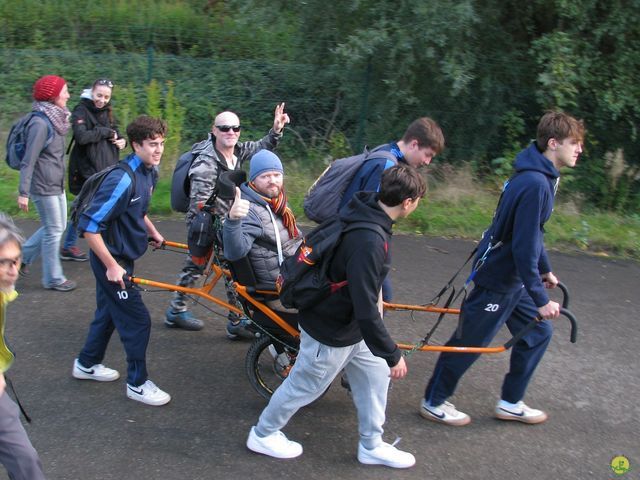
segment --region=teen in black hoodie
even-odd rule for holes
[[[504,323],[514,336],[534,317],[545,319],[513,346],[509,373],[505,377],[500,400],[496,407],[495,416],[502,420],[513,420],[529,424],[542,423],[548,418],[545,412],[528,407],[522,400],[529,382],[551,339],[553,326],[548,320],[559,317],[559,304],[548,299],[545,288],[553,288],[559,283],[552,271],[543,243],[544,224],[550,218],[561,167],[574,167],[582,149],[584,128],[581,122],[561,112],[548,112],[539,121],[536,141],[516,156],[515,167],[516,173],[506,184],[491,225],[480,242],[473,275],[474,287],[462,306],[461,317],[463,321],[461,337],[452,336],[446,346],[487,346]],[[470,417],[446,401],[454,392],[461,377],[479,356],[475,354],[441,353],[427,388],[419,411],[425,419],[459,427],[470,423]]]
[[[289,441],[281,431],[298,409],[314,401],[325,391],[340,371],[344,369],[348,376],[354,403],[358,411],[360,441],[357,456],[360,463],[385,465],[396,468],[407,468],[414,465],[416,458],[411,454],[400,450],[382,440],[389,378],[400,379],[407,374],[406,364],[397,347],[390,337],[382,321],[381,285],[389,269],[389,246],[393,222],[414,212],[427,187],[416,169],[402,164],[384,171],[379,193],[359,192],[340,216],[345,223],[366,221],[380,226],[384,232],[384,238],[380,233],[367,229],[356,229],[345,234],[332,262],[330,275],[334,281],[348,280],[348,288],[343,288],[321,304],[300,312],[301,342],[295,366],[283,383],[275,392],[256,425],[251,431],[246,445],[250,450],[277,458],[293,458],[302,454],[302,447],[298,442]]]

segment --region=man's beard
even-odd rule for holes
[[[272,187],[278,190],[274,193],[273,193],[271,188],[269,188],[269,191],[262,194],[265,196],[272,199],[275,198],[277,198],[282,190],[282,188],[280,187]]]

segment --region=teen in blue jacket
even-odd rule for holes
[[[139,116],[127,128],[127,134],[134,153],[125,160],[133,172],[135,180],[122,168],[111,170],[96,192],[89,207],[81,216],[78,228],[85,238],[90,248],[90,263],[96,279],[96,297],[97,307],[94,319],[90,326],[85,344],[73,365],[72,376],[77,379],[107,382],[117,380],[120,373],[101,364],[113,331],[117,330],[125,350],[127,362],[127,378],[126,393],[128,398],[150,405],[158,406],[169,403],[171,396],[157,387],[148,377],[146,365],[146,351],[150,336],[151,322],[149,313],[143,302],[139,291],[132,286],[126,277],[133,275],[134,261],[146,252],[149,237],[155,246],[160,246],[164,240],[147,215],[147,211],[156,180],[155,169],[160,163],[167,129],[164,121],[146,116]]]
[[[413,121],[407,128],[402,138],[397,141],[375,147],[372,151],[389,151],[396,157],[396,163],[383,156],[373,156],[363,163],[346,189],[338,206],[341,211],[359,191],[378,192],[380,188],[381,178],[384,171],[398,164],[408,165],[414,168],[420,168],[428,166],[433,158],[444,149],[445,142],[443,133],[439,125],[432,119],[428,117],[422,117]],[[388,302],[392,300],[392,286],[390,281],[387,277],[383,283],[382,292],[384,301]]]
[[[504,323],[514,336],[532,319],[538,316],[545,319],[513,346],[509,373],[505,376],[500,400],[496,407],[495,416],[502,420],[513,420],[529,424],[541,423],[547,419],[547,413],[529,407],[522,401],[528,384],[551,339],[553,326],[547,320],[559,317],[559,304],[549,300],[544,288],[554,288],[558,282],[552,271],[543,243],[544,225],[551,215],[561,167],[574,167],[582,149],[584,130],[582,122],[562,112],[549,112],[542,117],[538,125],[536,141],[517,155],[515,163],[516,174],[506,183],[491,226],[485,233],[479,245],[475,266],[474,287],[461,308],[462,334],[458,339],[454,333],[447,346],[487,346]],[[471,418],[446,400],[454,393],[461,377],[480,355],[476,354],[442,353],[438,360],[421,404],[420,413],[426,419],[450,425],[460,426],[468,424]]]

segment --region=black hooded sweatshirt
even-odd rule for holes
[[[329,269],[331,280],[337,282],[347,279],[348,285],[335,293],[319,304],[300,312],[299,322],[302,328],[318,342],[333,347],[343,347],[353,345],[364,339],[367,346],[375,356],[383,358],[390,367],[395,366],[401,358],[401,353],[385,327],[377,307],[377,302],[382,283],[390,268],[390,257],[389,246],[391,238],[393,221],[380,207],[377,202],[377,192],[358,192],[340,214],[341,220],[346,223],[361,222],[370,222],[381,226],[386,235],[385,239],[375,231],[367,229],[358,229],[347,232],[343,237],[337,249]]]

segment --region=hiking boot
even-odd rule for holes
[[[255,427],[252,427],[246,443],[247,448],[251,451],[276,458],[285,459],[299,457],[303,452],[302,445],[296,442],[288,440],[286,436],[280,431],[274,433],[265,437],[259,437],[255,431]]]
[[[247,322],[242,320],[235,321],[231,320],[228,320],[226,331],[227,338],[231,340],[236,340],[241,338],[245,338],[252,339],[256,338],[256,334],[251,329],[247,328]]]
[[[88,260],[88,256],[83,252],[76,246],[74,246],[67,249],[65,248],[61,248],[60,255],[60,259],[67,261],[74,261],[83,262]]]
[[[19,275],[25,277],[30,275],[30,268],[29,264],[21,263],[21,265],[19,271]]]
[[[495,417],[501,420],[509,420],[516,421],[528,424],[536,424],[541,423],[547,420],[548,416],[545,412],[528,407],[522,400],[514,404],[509,403],[501,399],[496,406]]]
[[[454,405],[446,401],[440,405],[435,407],[427,404],[426,400],[423,399],[421,403],[420,414],[423,418],[436,422],[454,426],[463,426],[469,424],[471,421],[470,417],[466,414],[457,410]]]
[[[75,289],[77,286],[76,282],[75,282],[71,280],[65,280],[65,281],[59,284],[51,286],[43,287],[46,289],[50,290],[54,290],[63,292],[67,292]]]
[[[408,468],[415,465],[415,457],[410,453],[399,450],[393,445],[383,442],[375,448],[370,450],[366,448],[359,442],[357,457],[360,463],[371,465],[383,465],[394,468]]]
[[[171,308],[168,308],[166,312],[166,317],[164,323],[167,328],[178,328],[191,331],[198,331],[204,328],[204,322],[196,318],[188,311],[174,313]]]
[[[107,367],[102,364],[96,364],[88,368],[84,367],[80,364],[78,359],[75,359],[72,371],[72,376],[77,379],[85,380],[92,380],[100,382],[108,382],[117,380],[120,376],[118,371]]]
[[[144,403],[148,405],[157,406],[165,405],[171,400],[171,396],[157,387],[152,381],[148,380],[145,383],[137,387],[129,384],[126,387],[126,393],[128,398],[134,400]]]

